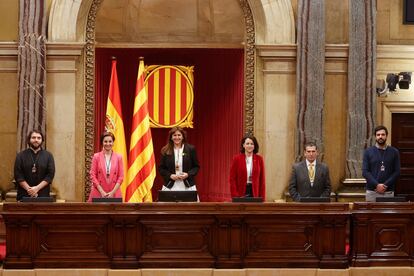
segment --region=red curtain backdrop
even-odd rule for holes
[[[131,121],[133,109],[133,100],[140,56],[144,57],[145,65],[177,65],[194,66],[194,129],[186,128],[189,143],[195,145],[200,164],[200,170],[196,178],[197,188],[201,201],[209,201],[218,202],[231,200],[228,180],[230,165],[233,155],[239,151],[239,145],[243,132],[244,49],[119,49],[97,48],[96,53],[95,136],[95,151],[100,151],[99,138],[104,129],[105,110],[107,101],[112,56],[117,57],[117,66],[127,146],[129,148]],[[157,166],[160,159],[160,150],[166,143],[169,129],[152,128],[152,134]],[[153,188],[153,197],[155,201],[158,195],[157,191],[161,188],[163,181],[158,173]]]

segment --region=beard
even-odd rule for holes
[[[40,144],[34,143],[29,143],[30,148],[31,148],[35,150],[39,149],[41,146],[41,142]]]
[[[386,142],[386,139],[378,138],[380,139],[376,139],[376,141],[379,145],[383,146]]]

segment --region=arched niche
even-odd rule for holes
[[[48,41],[55,43],[64,43],[81,42],[85,43],[83,71],[85,107],[85,158],[86,170],[90,169],[90,159],[93,153],[94,125],[94,69],[96,21],[99,9],[104,0],[91,0],[65,1],[53,0],[49,20]],[[255,48],[257,44],[275,45],[280,44],[294,44],[295,38],[294,20],[291,0],[233,0],[238,2],[243,14],[245,26],[245,39],[244,43],[245,55],[245,131],[254,132],[254,102],[256,57]],[[86,178],[87,184],[90,179]]]

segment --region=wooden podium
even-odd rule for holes
[[[348,268],[348,258],[345,251],[347,226],[350,216],[348,203],[311,203],[307,204],[289,203],[283,204],[267,203],[161,203],[126,204],[56,203],[6,203],[3,207],[3,215],[6,226],[7,255],[4,264],[5,269],[46,268],[110,268],[114,269],[133,268],[236,268],[259,267],[265,268],[276,267]]]
[[[352,225],[351,229],[352,237],[352,245],[351,260],[352,266],[364,267],[369,266],[414,266],[414,245],[413,241],[414,233],[414,204],[409,202],[401,203],[392,202],[386,203],[375,203],[359,202],[354,204],[352,212]]]

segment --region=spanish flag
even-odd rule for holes
[[[115,58],[112,62],[111,81],[110,79],[109,93],[108,97],[106,114],[105,125],[105,131],[113,133],[115,137],[115,141],[113,147],[113,151],[121,155],[122,155],[123,161],[124,175],[126,174],[127,168],[127,155],[126,144],[122,114],[122,111],[120,98],[120,94],[117,75],[116,62]],[[121,188],[122,194],[124,198],[125,192],[126,183],[127,183],[125,176],[122,185],[121,183]]]
[[[125,195],[125,202],[151,202],[152,200],[151,190],[156,174],[154,153],[151,133],[148,106],[148,97],[144,82],[144,71],[145,71],[143,58],[140,58],[134,103],[134,109],[132,122],[130,146],[127,178],[128,182]]]

